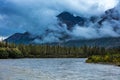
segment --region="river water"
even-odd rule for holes
[[[120,80],[120,67],[115,66],[111,65],[93,64],[89,64],[85,63],[85,60],[87,59],[75,59],[69,58],[71,59],[4,59],[0,60],[0,80]]]

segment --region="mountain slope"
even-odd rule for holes
[[[112,9],[107,10],[102,16],[92,16],[88,18],[79,16],[75,16],[72,14],[68,12],[63,12],[56,16],[58,19],[58,24],[63,31],[54,30],[50,29],[46,30],[45,33],[39,36],[34,35],[28,32],[22,33],[16,33],[11,36],[4,41],[6,41],[19,44],[41,44],[45,39],[43,38],[49,37],[46,39],[54,38],[58,38],[56,39],[60,42],[55,42],[54,44],[54,41],[50,42],[45,42],[45,44],[48,43],[58,45],[60,43],[62,44],[60,45],[75,46],[82,46],[84,45],[93,46],[93,45],[105,47],[119,47],[120,45],[120,37],[118,36],[119,34],[120,36],[120,12],[118,7],[120,7],[119,4],[118,6]],[[82,38],[81,37],[77,38],[73,37],[71,34],[73,30],[76,26],[77,24],[79,28],[82,27],[88,28],[89,27],[97,31],[96,32],[95,34],[101,34],[99,30],[106,28],[105,32],[110,32],[109,29],[113,32],[111,33],[109,33],[109,35],[97,38],[88,39]],[[67,30],[63,30],[64,28],[63,24],[66,24]],[[117,36],[117,37],[113,35],[112,37],[108,36],[111,35],[114,33],[117,34]],[[88,32],[87,30],[86,34]],[[83,33],[78,33],[81,34]],[[53,36],[50,36],[51,35]]]
[[[11,43],[22,44],[31,44],[34,39],[35,41],[36,37],[35,35],[34,37],[28,32],[24,32],[26,33],[16,33],[4,40]]]
[[[68,30],[69,30],[74,26],[77,24],[81,26],[83,26],[85,24],[86,18],[78,16],[76,16],[76,17],[71,14],[72,13],[67,12],[63,12],[56,17],[58,18],[60,22],[63,22],[60,24],[64,24],[63,23],[67,25]]]
[[[120,47],[120,37],[111,37],[107,38],[102,38],[96,39],[82,40],[71,40],[67,42],[61,44],[61,45],[70,46],[82,46],[86,45],[89,46],[93,46],[106,47],[110,48],[111,47]]]
[[[52,43],[44,43],[46,44],[51,45],[55,45],[70,46],[77,46],[78,47],[86,45],[89,46],[93,46],[106,47],[110,47],[108,48],[113,47],[120,47],[120,37],[108,37],[110,38],[105,38],[91,39],[76,40],[71,40],[63,42],[58,43],[60,42]],[[31,37],[30,33],[26,32],[27,33],[17,33],[11,36],[4,41],[7,41],[11,43],[22,44],[36,44],[34,41],[34,40],[39,39],[41,38],[39,37],[35,37],[37,36],[32,37],[34,36]]]

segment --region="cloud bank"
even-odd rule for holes
[[[62,0],[64,1],[58,0],[49,0],[51,1],[45,0],[0,0],[0,35],[3,36],[8,36],[14,33],[19,32],[23,32],[28,31],[34,34],[40,34],[40,35],[44,34],[45,30],[48,28],[57,31],[61,30],[66,32],[67,33],[71,33],[70,35],[72,35],[76,37],[95,38],[97,37],[109,35],[112,32],[114,34],[111,36],[119,36],[119,34],[113,32],[109,26],[112,26],[110,25],[108,26],[99,30],[99,35],[96,30],[96,29],[86,26],[84,28],[82,27],[75,26],[74,30],[72,32],[68,32],[65,28],[61,29],[60,28],[57,24],[57,20],[56,16],[62,12],[65,11],[69,12],[75,15],[80,16],[89,17],[95,15],[100,15],[104,13],[105,11],[114,7],[118,4],[119,0],[102,0],[104,1],[98,0]],[[62,36],[58,34],[56,34],[56,35],[52,33],[46,36],[50,37],[54,40],[59,41],[55,36]],[[49,39],[45,38],[46,41]],[[108,22],[104,23],[107,24],[107,23]]]

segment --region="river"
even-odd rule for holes
[[[0,62],[0,80],[120,80],[120,67],[115,66],[111,65],[93,64],[91,64],[85,63],[86,58],[85,60],[84,57],[82,60],[81,58],[75,59],[70,58],[68,59],[64,58],[60,59],[54,58],[56,59],[52,59],[48,58],[50,59],[1,59]]]

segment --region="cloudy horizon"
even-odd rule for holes
[[[89,17],[93,15],[99,15],[103,14],[106,10],[113,8],[118,4],[119,0],[103,0],[105,1],[97,0],[66,0],[62,1],[58,0],[51,0],[50,2],[46,0],[26,0],[0,0],[0,36],[5,36],[3,37],[9,36],[15,33],[20,32],[22,33],[26,31],[32,32],[34,34],[43,34],[47,27],[48,28],[55,28],[56,22],[57,24],[57,20],[56,16],[62,12],[65,11],[69,12],[75,15],[80,16]],[[95,34],[87,31],[91,30],[95,31],[94,30],[90,28],[74,28],[77,29],[78,33],[74,33],[75,32],[77,31],[73,30],[73,36],[74,34],[77,36],[83,36],[81,35],[79,35],[79,30],[82,30],[82,33],[86,35],[82,35],[86,37],[98,36],[97,34],[95,35],[92,34]],[[113,33],[115,36],[119,36],[119,35],[113,32]],[[112,30],[106,30],[108,31],[105,35],[110,33],[108,32]],[[91,36],[87,35],[90,34],[93,36]],[[102,28],[101,31],[103,31]]]

